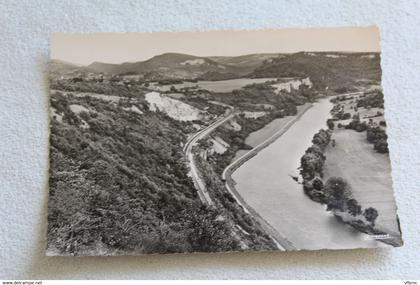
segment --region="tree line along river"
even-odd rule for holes
[[[236,190],[247,204],[251,207],[274,228],[282,235],[286,237],[297,249],[322,249],[363,248],[376,247],[385,245],[339,221],[330,213],[325,210],[325,206],[310,200],[304,193],[302,185],[293,180],[291,176],[299,176],[300,159],[305,152],[312,144],[313,135],[326,126],[326,121],[330,116],[332,105],[327,97],[313,104],[298,121],[293,124],[283,135],[246,162],[233,172],[232,177],[236,184]]]

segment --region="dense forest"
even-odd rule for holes
[[[160,112],[150,112],[140,104],[136,105],[147,115],[137,115],[123,110],[124,103],[114,104],[90,97],[79,98],[57,94],[51,99],[51,105],[62,118],[62,122],[54,118],[51,122],[51,163],[49,215],[49,249],[64,254],[88,254],[101,249],[107,254],[163,252],[210,251],[240,250],[238,241],[232,236],[228,221],[218,218],[218,212],[201,204],[191,180],[187,175],[181,144],[186,140],[183,123],[170,119]],[[69,109],[72,104],[81,105],[88,110],[76,114]]]
[[[377,53],[335,53],[329,52],[317,53],[302,52],[286,55],[281,55],[269,61],[265,61],[262,65],[257,68],[249,75],[253,77],[310,77],[314,84],[314,89],[323,90],[327,87],[331,90],[343,91],[354,86],[357,81],[362,79],[367,80],[380,81],[381,77],[380,60],[380,55]]]
[[[211,207],[203,205],[191,180],[182,148],[189,134],[195,131],[192,122],[183,122],[172,119],[163,112],[151,112],[144,96],[145,90],[142,85],[122,84],[115,82],[102,83],[97,81],[90,82],[83,80],[53,81],[52,87],[51,107],[54,113],[51,120],[50,153],[50,191],[48,235],[48,248],[51,252],[76,255],[190,252],[197,251],[227,251],[249,249],[275,249],[273,242],[260,228],[257,222],[243,210],[227,192],[211,164],[206,161],[199,162],[201,168],[207,168],[204,178],[217,206]],[[216,99],[217,94],[205,99],[186,92],[187,96],[181,100],[198,107],[209,106],[206,111],[219,115],[223,113],[224,107],[208,104],[207,100]],[[238,118],[245,127],[240,139],[245,139],[247,133],[261,127],[279,114],[274,114],[249,124],[243,116]],[[276,105],[283,107],[285,114],[294,112],[296,100],[301,101],[300,97],[280,97]],[[233,95],[224,96],[224,102],[236,104],[251,102],[253,93],[247,90],[242,102],[234,102]],[[90,92],[120,97],[117,102],[90,96]],[[131,106],[136,106],[138,112],[132,111]]]

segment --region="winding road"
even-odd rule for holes
[[[214,204],[207,190],[204,182],[200,176],[194,159],[194,155],[192,151],[194,145],[200,140],[207,136],[218,127],[234,117],[235,113],[231,107],[229,115],[223,117],[217,120],[209,126],[198,132],[188,139],[188,140],[183,148],[183,150],[190,166],[190,171],[189,173],[197,190],[200,199],[205,205],[213,206]],[[294,249],[293,245],[283,237],[260,216],[254,210],[244,203],[242,198],[238,195],[234,195],[227,182],[226,184],[227,188],[239,205],[241,205],[246,213],[250,214],[256,218],[262,226],[263,228],[269,235],[280,251],[289,250]]]
[[[231,119],[236,115],[231,107],[229,114],[220,118],[210,125],[196,133],[190,138],[189,138],[184,147],[183,150],[190,166],[190,170],[189,175],[190,175],[197,190],[201,201],[207,205],[213,206],[214,204],[207,190],[204,182],[200,176],[194,159],[194,155],[192,151],[194,145],[200,140],[207,136],[219,126]]]
[[[265,231],[271,238],[274,242],[279,250],[295,250],[296,248],[284,237],[277,231],[251,207],[246,203],[236,190],[234,186],[234,183],[230,176],[233,171],[250,158],[255,155],[264,148],[283,134],[293,123],[297,121],[310,106],[309,106],[303,110],[290,122],[284,127],[269,138],[235,161],[226,167],[222,175],[222,178],[225,182],[226,187],[238,204],[243,208],[245,212],[253,216],[260,224]],[[206,188],[205,183],[200,176],[194,159],[194,155],[192,151],[194,145],[200,140],[207,136],[218,127],[234,117],[235,113],[233,107],[231,107],[229,115],[220,118],[207,127],[201,130],[188,139],[188,140],[183,148],[183,150],[190,166],[190,170],[189,174],[192,179],[201,201],[206,205],[213,206],[214,204]]]

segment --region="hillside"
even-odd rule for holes
[[[243,249],[268,250],[275,248],[269,237],[259,229],[258,223],[231,199],[227,200],[224,197],[229,194],[223,192],[223,187],[213,194],[217,208],[208,208],[201,203],[191,178],[189,176],[182,147],[190,134],[196,132],[197,120],[201,112],[200,97],[183,102],[167,97],[156,98],[157,93],[142,89],[142,83],[128,87],[115,82],[74,81],[72,79],[63,79],[58,83],[52,80],[51,87],[50,183],[49,218],[48,218],[48,255],[123,255],[128,253],[173,253],[173,252],[194,252],[194,251],[237,251]],[[192,113],[194,110],[200,112],[195,118]],[[239,228],[246,229],[244,233]]]
[[[250,73],[250,77],[310,77],[312,82],[314,82],[314,87],[320,90],[327,87],[331,90],[338,88],[346,88],[353,84],[359,80],[371,80],[379,82],[381,80],[380,57],[379,53],[348,53],[326,52],[319,53],[307,52],[301,52],[293,54],[280,56],[270,61],[266,61],[260,66]]]
[[[93,71],[95,72],[104,73],[119,73],[120,67],[122,65],[118,64],[114,64],[98,62],[94,62],[87,66],[87,67]]]
[[[210,209],[205,209],[200,202],[193,184],[187,175],[187,171],[180,145],[186,138],[184,125],[168,118],[161,113],[148,111],[142,98],[136,106],[142,112],[134,115],[121,104],[110,104],[106,101],[93,98],[79,98],[55,94],[51,103],[55,114],[59,114],[60,119],[54,118],[51,123],[51,171],[50,181],[49,252],[72,253],[85,255],[101,249],[106,254],[113,253],[122,254],[128,251],[136,251],[141,253],[156,252],[180,252],[202,250],[236,250],[240,249],[236,241],[231,235],[227,222],[216,220],[218,213]],[[89,111],[76,112],[70,107],[76,105],[82,110]]]
[[[251,72],[265,61],[278,57],[280,55],[277,53],[266,53],[268,54],[262,53],[264,54],[253,54],[237,56],[230,57],[228,56],[213,56],[208,58],[220,64],[230,66],[234,66],[242,74],[250,73]]]
[[[88,66],[90,68],[98,72],[118,74],[132,73],[143,74],[152,72],[160,74],[164,78],[196,78],[208,72],[236,72],[234,67],[225,66],[207,58],[175,53],[166,53],[164,54],[155,56],[148,60],[131,63],[111,64],[95,62]]]
[[[254,54],[232,57],[222,56],[202,57],[177,53],[165,53],[143,61],[114,64],[95,62],[86,67],[82,67],[59,61],[51,61],[51,71],[60,74],[74,72],[93,72],[117,75],[132,74],[138,74],[149,80],[176,79],[197,79],[214,81],[244,77],[259,78],[282,77],[310,77],[316,89],[323,90],[327,87],[331,90],[354,87],[354,83],[362,81],[374,81],[378,82],[381,80],[380,53],[350,53],[328,52],[301,52],[292,54]]]
[[[54,59],[49,62],[49,70],[51,74],[69,74],[75,72],[83,72],[89,70],[85,67],[81,66],[70,63],[65,61],[59,60]]]
[[[251,72],[265,61],[274,57],[278,56],[278,54],[255,54],[232,57],[219,56],[211,57],[202,57],[191,55],[176,53],[166,53],[152,57],[146,61],[130,62],[115,64],[100,62],[94,62],[86,67],[82,67],[62,62],[55,62],[55,67],[53,71],[66,73],[70,70],[75,71],[85,71],[109,74],[141,74],[148,78],[162,79],[169,78],[183,78],[194,79],[199,78],[205,80],[221,80],[241,77]]]

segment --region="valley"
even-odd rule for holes
[[[387,150],[386,139],[383,135],[383,106],[377,106],[375,86],[379,84],[379,53],[309,53],[304,52],[292,54],[255,54],[232,57],[202,57],[168,52],[140,62],[116,64],[96,62],[85,67],[54,60],[51,65],[51,152],[49,235],[49,254],[96,255],[99,247],[104,255],[122,255],[132,252],[141,253],[212,252],[217,251],[286,250],[388,246],[370,237],[369,233],[343,222],[323,205],[312,201],[304,190],[308,181],[300,168],[301,159],[311,145],[312,137],[321,129],[328,130],[327,119],[334,120],[334,127],[330,130],[334,144],[326,145],[323,181],[336,176],[344,177],[355,190],[354,195],[361,204],[377,208],[380,213],[376,226],[390,228],[398,235],[393,204],[389,160],[384,153],[372,155],[370,147],[380,151]],[[363,123],[377,125],[377,129],[371,130],[372,142],[365,142],[355,130]],[[357,189],[366,189],[369,183],[375,189],[368,195]],[[364,165],[362,158],[369,155],[371,162]],[[386,192],[385,201],[378,199]],[[359,121],[352,123],[358,115]]]

